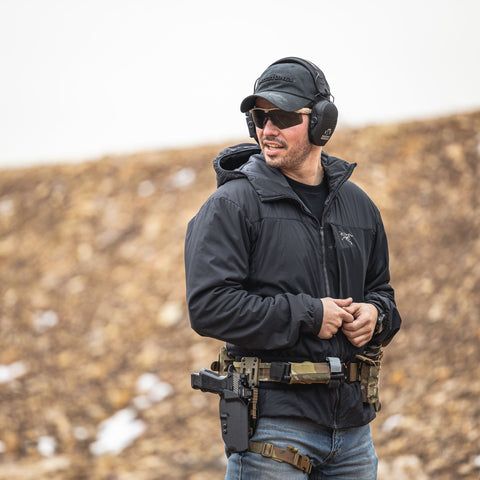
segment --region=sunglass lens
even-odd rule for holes
[[[252,117],[254,122],[257,127],[263,129],[269,118],[278,128],[283,129],[288,128],[302,123],[302,114],[293,112],[288,112],[280,110],[273,110],[268,113],[260,109],[252,109]]]
[[[298,113],[292,112],[278,111],[274,111],[273,114],[272,122],[280,129],[288,128],[302,123],[302,115]]]
[[[252,114],[252,118],[257,128],[263,129],[267,122],[268,118],[267,114],[263,110],[255,109],[251,111]]]

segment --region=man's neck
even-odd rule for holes
[[[323,167],[321,163],[321,157],[317,156],[316,158],[312,158],[304,162],[299,168],[287,170],[281,169],[282,173],[288,177],[300,183],[311,185],[319,185],[322,181],[324,177],[324,171]]]

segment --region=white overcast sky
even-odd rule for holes
[[[339,127],[419,119],[480,108],[480,0],[278,0],[266,2],[261,0],[0,0],[0,168],[95,158],[109,154],[246,139],[245,119],[239,110],[240,101],[252,91],[254,81],[269,64],[282,57],[292,55],[307,58],[317,64],[325,73],[340,112]]]

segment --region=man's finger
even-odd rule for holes
[[[351,324],[355,321],[354,316],[349,313],[348,312],[344,312],[344,314],[342,314],[342,317],[343,323],[352,325]]]
[[[353,300],[350,296],[349,298],[343,299],[332,299],[335,303],[338,306],[344,308],[349,306],[352,304]]]

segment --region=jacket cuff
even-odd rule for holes
[[[323,320],[323,304],[322,302],[319,298],[317,302],[316,300],[313,305],[312,317],[313,323],[311,331],[315,336],[317,336],[322,326]]]

